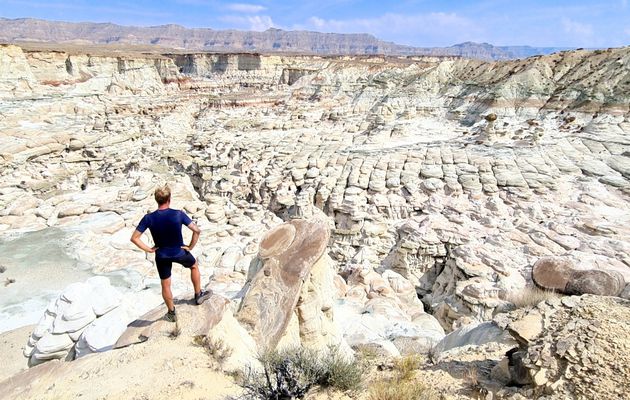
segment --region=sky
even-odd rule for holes
[[[497,45],[527,45],[541,47],[614,47],[630,45],[630,0],[516,0],[482,0],[478,1],[456,0],[428,0],[374,1],[345,0],[289,1],[267,0],[235,2],[214,0],[139,0],[135,1],[55,0],[0,0],[0,18],[22,18],[26,17],[75,22],[110,22],[123,25],[146,26],[177,24],[192,28],[233,29],[262,31],[272,27],[287,30],[306,30],[342,33],[369,33],[381,39],[414,46],[447,46],[467,41],[485,42]]]

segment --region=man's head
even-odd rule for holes
[[[171,193],[170,189],[167,184],[162,187],[158,187],[155,191],[154,195],[155,199],[159,206],[165,205],[166,204],[170,201],[171,197]]]

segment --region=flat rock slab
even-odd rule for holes
[[[543,317],[538,313],[533,311],[518,321],[515,321],[508,325],[507,329],[512,335],[517,342],[526,345],[536,339],[541,333],[543,329]]]
[[[215,295],[199,306],[188,300],[175,300],[178,322],[174,323],[164,320],[166,309],[164,305],[159,306],[145,314],[130,324],[113,347],[120,348],[143,342],[158,336],[176,336],[180,335],[195,336],[205,336],[222,318],[229,300],[219,295]]]
[[[278,226],[267,233],[260,243],[259,257],[263,262],[263,266],[255,275],[237,313],[237,320],[249,330],[262,350],[273,350],[285,331],[300,295],[302,284],[319,258],[324,254],[329,241],[329,228],[322,222],[312,222],[300,219],[296,219]]]

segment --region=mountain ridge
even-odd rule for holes
[[[176,24],[168,24],[145,27],[127,26],[107,22],[103,23],[51,21],[31,18],[8,19],[0,17],[0,40],[9,43],[34,42],[59,43],[77,43],[135,45],[154,45],[174,49],[228,52],[240,51],[267,52],[283,52],[325,55],[342,55],[435,56],[455,56],[487,60],[503,60],[523,58],[535,55],[547,54],[568,49],[556,47],[498,46],[487,43],[464,42],[447,47],[417,47],[381,40],[369,33],[329,33],[309,31],[288,31],[276,28],[270,28],[264,31],[217,30],[210,28],[189,28]]]

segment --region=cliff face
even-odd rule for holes
[[[33,41],[38,42],[93,44],[158,46],[157,47],[183,49],[190,51],[198,50],[222,52],[273,52],[333,55],[357,55],[362,54],[456,56],[488,60],[500,60],[520,58],[538,54],[548,54],[562,49],[554,48],[534,48],[526,46],[514,47],[501,47],[469,42],[443,48],[429,48],[400,45],[380,40],[369,34],[343,34],[302,31],[285,31],[278,29],[269,29],[263,32],[227,30],[198,29],[189,29],[176,25],[145,27],[122,26],[108,23],[75,23],[59,22],[30,19],[8,19],[0,18],[0,40],[12,43]]]
[[[517,61],[497,63],[428,57],[407,58],[387,58],[292,56],[249,54],[210,54],[206,53],[164,54],[89,55],[60,51],[22,50],[19,46],[3,45],[0,52],[0,79],[4,95],[18,96],[31,93],[32,85],[40,85],[39,90],[56,91],[59,86],[77,93],[120,90],[141,93],[164,91],[173,83],[181,84],[192,78],[213,78],[214,85],[265,85],[292,84],[307,75],[312,85],[304,85],[302,95],[311,95],[322,86],[331,85],[336,81],[343,85],[356,84],[364,73],[374,74],[376,81],[384,81],[382,89],[390,102],[409,103],[424,99],[432,105],[444,106],[449,115],[472,122],[480,113],[491,111],[506,115],[530,109],[532,118],[540,110],[560,110],[624,112],[627,106],[627,93],[630,87],[628,72],[629,55],[628,48],[599,51],[574,51]],[[402,79],[413,84],[403,87],[391,83]]]

